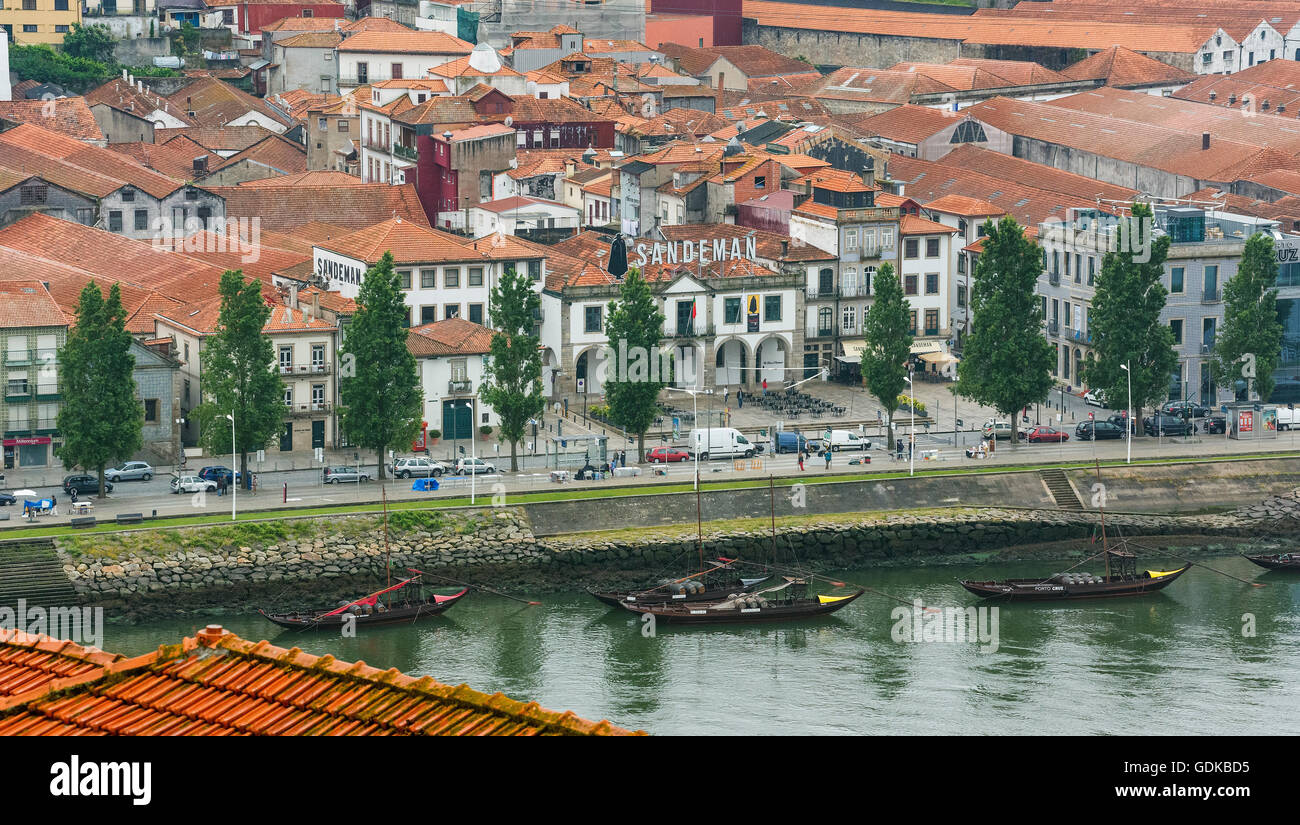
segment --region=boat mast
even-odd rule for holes
[[[704,573],[704,567],[702,545],[702,521],[700,491],[700,487],[697,476],[696,490],[697,498],[697,549],[699,561],[700,573]]]
[[[386,486],[382,486],[381,490],[383,506],[383,518],[387,583],[391,587],[391,560],[389,542],[386,494]]]
[[[771,516],[771,535],[772,541],[771,564],[776,565],[776,554],[775,511],[774,498],[774,486],[773,477],[769,475],[770,506]]]
[[[1099,504],[1098,508],[1100,513],[1103,547],[1103,555],[1105,562],[1105,577],[1108,582],[1111,578],[1109,559],[1110,554],[1105,524],[1104,511],[1104,505],[1105,497],[1104,494],[1098,499]],[[1095,474],[1100,484],[1100,477],[1099,460],[1094,457],[1095,469]]]

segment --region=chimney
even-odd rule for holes
[[[1236,103],[1237,98],[1235,93],[1230,94],[1228,102],[1231,106]]]
[[[860,172],[859,175],[864,185],[874,188],[875,183],[874,162],[874,158],[868,158],[864,167]]]
[[[1202,132],[1202,150],[1208,150],[1210,147],[1210,132]]]
[[[290,283],[288,289],[288,302],[290,306],[297,306],[298,302],[298,290],[297,285]]]
[[[1210,102],[1212,102],[1216,99],[1217,95],[1216,91],[1210,91],[1208,97]]]
[[[211,648],[214,647],[226,633],[223,627],[218,624],[210,624],[196,634],[196,640],[200,646]]]
[[[782,239],[780,242],[781,257],[783,258],[787,256],[789,251],[789,243],[788,239]]]
[[[193,163],[192,170],[196,177],[207,174],[208,170],[208,159],[206,155],[193,158]]]
[[[143,80],[137,80],[137,89],[143,94],[144,88]]]
[[[129,75],[128,70],[124,68],[122,71],[122,77],[124,81],[128,79]]]

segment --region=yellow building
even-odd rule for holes
[[[0,27],[8,33],[10,42],[21,45],[43,43],[60,45],[73,24],[81,22],[81,0],[0,0]]]

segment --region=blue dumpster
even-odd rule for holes
[[[439,483],[435,478],[416,479],[412,486],[413,491],[435,491],[439,489]]]

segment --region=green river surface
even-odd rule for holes
[[[998,651],[982,653],[979,642],[897,643],[891,636],[897,602],[869,593],[833,616],[789,624],[677,628],[660,624],[654,637],[644,637],[637,616],[607,608],[580,591],[543,595],[541,607],[530,607],[477,592],[443,616],[412,625],[362,629],[354,639],[323,632],[284,632],[253,613],[194,615],[105,627],[104,648],[133,656],[176,641],[208,623],[219,623],[243,637],[418,675],[519,699],[656,734],[1300,734],[1300,575],[1265,571],[1237,556],[1201,559],[1212,567],[1267,586],[1252,587],[1196,567],[1162,592],[1145,596],[1077,602],[1000,605]],[[839,571],[835,576],[939,608],[981,604],[957,584],[956,578],[1043,577],[1071,563],[1045,561]],[[1139,569],[1173,569],[1179,565],[1167,559],[1139,559]],[[1244,614],[1254,614],[1255,636],[1243,635]]]

